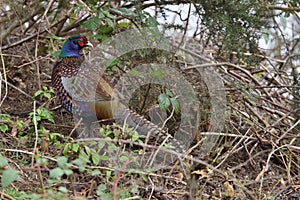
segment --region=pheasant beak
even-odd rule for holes
[[[92,47],[94,47],[92,43],[88,41],[87,41],[85,45],[85,46],[90,47],[94,48]]]

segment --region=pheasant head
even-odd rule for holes
[[[75,57],[81,57],[80,52],[81,49],[88,46],[92,46],[92,45],[87,39],[85,36],[83,36],[77,35],[79,36],[75,36],[71,37],[66,41],[61,50],[60,58]]]

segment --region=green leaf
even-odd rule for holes
[[[60,180],[48,178],[47,181],[47,183],[51,184],[55,184],[60,182]]]
[[[173,97],[174,98],[170,98],[171,103],[174,109],[176,114],[178,114],[180,112],[180,108],[179,103],[177,99]]]
[[[98,165],[101,159],[101,155],[97,154],[98,153],[93,153],[91,156],[93,164],[96,165]]]
[[[5,133],[9,128],[8,125],[5,124],[0,126],[0,131]]]
[[[34,98],[42,94],[44,92],[41,90],[39,90],[35,92],[33,96],[33,98]]]
[[[280,17],[280,21],[282,25],[284,30],[285,30],[287,26],[287,22],[286,18],[282,15]]]
[[[58,51],[56,51],[52,53],[52,56],[55,57],[59,57],[59,56],[61,52],[60,50]]]
[[[114,19],[115,17],[115,16],[111,14],[108,10],[104,10],[103,8],[102,12],[105,16],[111,19]]]
[[[42,117],[41,119],[41,116],[36,116],[36,120],[37,122],[41,121]]]
[[[102,10],[101,8],[98,14],[98,18],[101,19],[105,17],[102,11]]]
[[[51,170],[50,171],[50,178],[56,178],[61,177],[64,173],[64,172],[61,168],[57,167],[58,168],[55,168]]]
[[[94,31],[99,28],[101,20],[101,18],[95,17],[92,18],[86,21],[82,24],[83,26],[84,27],[90,30]]]
[[[101,26],[98,31],[98,32],[95,36],[95,38],[103,42],[104,41],[105,41],[111,38],[111,35],[114,29],[110,26]]]
[[[112,20],[108,18],[107,17],[106,21],[108,25],[114,29],[115,27],[115,26]]]
[[[99,158],[100,160],[104,161],[109,160],[109,156],[100,155]]]
[[[22,129],[23,128],[25,123],[23,123],[25,122],[21,120],[17,120],[16,125],[17,123],[17,128],[20,129]]]
[[[254,101],[252,96],[247,96],[246,94],[246,98],[249,103],[253,106],[256,106],[256,102]]]
[[[106,62],[105,63],[105,67],[107,68],[111,68],[118,65],[120,62],[121,61],[117,58],[110,60]]]
[[[82,172],[86,169],[85,168],[83,161],[80,159],[76,159],[71,162],[71,163],[77,166],[78,166],[79,170],[79,172],[83,173]]]
[[[115,145],[111,143],[110,143],[107,148],[108,153],[109,152],[112,152],[116,150],[117,149],[116,145]]]
[[[158,97],[158,101],[160,108],[165,110],[168,109],[171,103],[169,97],[165,94],[160,94]]]
[[[139,134],[135,131],[132,136],[131,139],[131,140],[135,142],[136,141],[139,139]]]
[[[78,143],[74,143],[73,145],[72,143],[72,151],[74,152],[78,152],[80,145]]]
[[[145,23],[146,21],[146,26],[149,27],[155,27],[159,25],[159,24],[156,20],[156,19],[151,16],[150,16],[146,19]]]
[[[93,170],[90,174],[90,175],[95,176],[102,174],[100,170],[96,169],[97,170]]]
[[[3,167],[7,166],[8,162],[6,158],[1,156],[0,157],[0,168],[5,168]]]
[[[69,190],[65,187],[61,186],[57,189],[60,191],[64,193],[67,193],[68,191]]]
[[[89,160],[89,156],[82,148],[79,152],[79,159],[81,159],[86,162],[90,161]]]
[[[121,156],[120,159],[122,161],[127,161],[128,159],[128,157],[126,156]]]
[[[133,25],[132,22],[119,22],[118,25],[120,28],[129,28]]]
[[[101,26],[101,27],[98,32],[98,34],[103,34],[108,35],[109,34],[110,35],[112,33],[113,29],[111,26]]]
[[[42,118],[49,121],[50,122],[55,123],[53,117],[52,118],[52,113],[50,111],[43,107],[40,107],[42,112],[41,113]]]
[[[97,195],[102,196],[104,192],[106,189],[106,185],[102,184],[98,186],[97,191]]]
[[[73,171],[69,169],[65,169],[63,170],[64,174],[66,174],[68,176],[72,174],[73,172]]]
[[[149,181],[147,176],[144,174],[140,173],[139,175],[141,176],[144,182],[148,182]]]
[[[63,151],[63,155],[67,156],[66,155],[68,154],[69,150],[71,150],[72,143],[71,145],[71,143],[67,143],[64,148]]]
[[[271,196],[270,196],[265,199],[267,200],[275,200],[275,197]]]
[[[63,138],[64,136],[62,134],[58,133],[50,133],[49,136],[50,141],[53,142],[57,141],[58,136],[59,137]],[[67,144],[69,144],[68,142]]]
[[[167,87],[165,90],[167,96],[172,97],[173,97],[173,95],[169,89]]]
[[[166,73],[162,70],[157,70],[150,73],[150,75],[151,77],[156,78],[160,78],[164,76],[165,74]]]
[[[142,72],[132,69],[133,70],[128,71],[128,75],[129,74],[133,76],[142,76],[146,75]]]
[[[107,144],[103,141],[99,141],[98,143],[97,141],[97,149],[100,150]]]
[[[84,146],[84,147],[86,154],[90,156],[91,154],[91,150],[88,146]]]
[[[52,39],[57,40],[59,40],[60,42],[61,38],[57,37],[59,36],[54,35],[53,34]]]
[[[106,179],[109,180],[112,174],[112,172],[110,171],[106,171]]]
[[[2,176],[1,183],[2,187],[6,187],[11,184],[11,183],[19,178],[18,173],[18,171],[13,169],[7,169],[9,170],[4,170],[3,174],[2,172]]]
[[[51,97],[51,94],[49,93],[44,93],[44,96],[48,99],[52,98]]]
[[[121,15],[123,15],[129,17],[133,17],[134,18],[138,16],[137,14],[126,8],[121,8],[123,7],[119,8],[116,10],[114,8],[114,11]]]
[[[59,167],[63,168],[67,163],[67,158],[63,156],[62,156],[58,158],[57,159],[57,163]]]
[[[13,121],[10,119],[10,115],[8,114],[0,114],[0,120],[5,123],[10,123]]]
[[[100,18],[96,16],[97,17],[94,17],[90,19],[83,23],[83,26],[90,30],[94,31],[98,29],[100,26],[102,19],[103,18]]]

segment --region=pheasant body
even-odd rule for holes
[[[113,88],[107,79],[89,68],[81,67],[84,60],[79,51],[90,44],[87,40],[85,36],[76,36],[68,39],[64,45],[61,52],[59,61],[54,66],[52,73],[52,79],[51,84],[56,89],[56,93],[58,100],[62,105],[65,110],[72,114],[77,118],[82,118],[86,127],[90,127],[90,123],[95,120],[95,115],[99,119],[115,119],[117,123],[126,123],[130,126],[136,128],[136,130],[144,135],[149,135],[156,138],[160,143],[165,140],[177,149],[180,153],[184,153],[184,149],[178,141],[154,124],[133,111],[127,108],[122,104],[113,99]]]

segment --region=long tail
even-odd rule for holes
[[[166,131],[165,131],[142,116],[131,110],[127,108],[122,108],[116,113],[114,117],[117,123],[119,124],[123,124],[125,123],[134,128],[141,134],[146,136],[150,136],[151,138],[155,138],[155,140],[159,143],[157,144],[162,144],[164,141],[167,145],[171,146],[171,150],[173,150],[177,152],[182,154],[185,153],[185,149],[181,143],[172,136]]]

